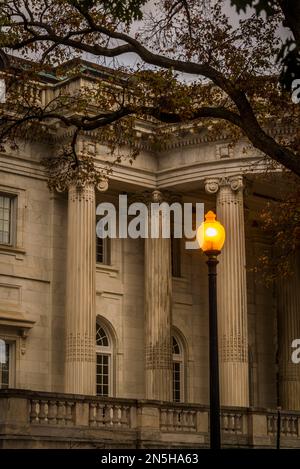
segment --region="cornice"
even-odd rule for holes
[[[159,124],[155,125],[153,122],[142,124],[144,128],[138,126],[136,130],[137,145],[141,150],[148,151],[159,155],[171,150],[190,147],[194,147],[209,143],[230,143],[231,141],[230,136],[223,134],[216,135],[216,133],[205,128],[203,128],[201,132],[197,133],[193,131],[188,132],[188,135],[183,138],[179,136],[172,137],[159,144],[159,148],[153,141],[156,131],[160,129]],[[295,130],[292,126],[286,126],[288,125],[271,128],[269,134],[273,137],[287,137],[292,136]],[[46,140],[55,143],[61,143],[71,138],[74,133],[70,130],[65,130],[61,133],[56,132]],[[99,134],[96,130],[83,133],[83,138],[106,145],[105,140],[99,140]],[[242,142],[251,146],[252,146],[243,135],[237,143]]]

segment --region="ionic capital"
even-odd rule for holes
[[[237,192],[238,191],[244,187],[243,177],[240,175],[236,175],[234,176],[225,177],[217,178],[212,178],[206,179],[204,183],[205,185],[205,191],[210,194],[214,194],[218,192],[221,187],[230,187],[233,192]]]
[[[209,179],[204,180],[205,190],[208,194],[214,194],[218,192],[220,185],[220,178],[211,178]]]

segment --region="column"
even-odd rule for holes
[[[146,398],[167,401],[172,401],[172,313],[171,315],[172,299],[171,246],[170,239],[160,237],[152,239],[149,235],[145,242],[145,318],[146,362]],[[152,198],[153,202],[162,202],[162,194],[157,191],[153,191]]]
[[[290,410],[300,410],[300,364],[296,364],[292,362],[291,358],[293,350],[291,346],[293,340],[300,339],[300,264],[299,253],[296,255],[292,267],[293,271],[291,275],[279,281],[278,290],[278,328],[279,350],[279,373],[280,403],[283,409]]]
[[[219,259],[218,274],[218,316],[220,365],[220,399],[223,406],[249,406],[248,360],[247,298],[244,220],[243,195],[243,179],[240,175],[226,178],[212,179],[205,181],[206,192],[217,194],[217,218],[224,225],[226,232],[226,241]]]
[[[93,184],[86,184],[81,187],[74,185],[69,186],[68,195],[68,227],[67,250],[66,293],[65,352],[65,392],[78,394],[95,395],[96,389],[96,368],[95,337],[96,320],[95,301],[96,297],[95,284],[95,229],[96,225],[95,214],[95,188]]]

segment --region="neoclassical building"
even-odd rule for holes
[[[206,259],[199,249],[187,251],[184,239],[171,238],[145,239],[116,238],[102,240],[96,236],[96,206],[101,202],[112,202],[117,208],[119,195],[137,196],[147,202],[154,199],[167,200],[171,195],[181,202],[205,203],[205,211],[214,210],[226,229],[226,241],[218,267],[218,311],[222,438],[223,446],[260,447],[276,447],[279,405],[282,447],[300,447],[300,366],[291,362],[291,342],[300,336],[300,265],[297,261],[294,276],[268,288],[254,268],[260,255],[266,252],[272,255],[272,242],[259,227],[259,213],[268,201],[277,197],[282,183],[280,171],[271,181],[264,178],[264,161],[254,148],[243,149],[248,145],[244,140],[233,144],[203,128],[200,133],[188,132],[168,141],[158,150],[145,143],[133,164],[125,160],[114,165],[107,186],[99,187],[90,180],[81,187],[70,183],[64,192],[49,191],[43,158],[68,137],[68,130],[57,125],[51,141],[39,136],[20,142],[18,148],[0,153],[0,448],[40,447],[61,448],[83,447],[134,448],[206,447],[209,439],[208,281]],[[71,86],[75,89],[96,78],[104,79],[108,70],[82,61],[81,76],[71,82],[45,78],[39,91],[41,100],[47,100],[61,87]],[[96,131],[80,137],[78,154],[91,156],[99,170],[105,166],[107,158],[105,143],[99,141]],[[139,134],[155,132],[158,124],[138,122]]]

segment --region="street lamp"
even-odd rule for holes
[[[218,262],[217,257],[220,253],[225,241],[225,230],[221,223],[216,220],[216,215],[210,210],[205,216],[205,220],[200,226],[197,231],[197,239],[200,247],[207,256],[207,260],[209,280],[209,353],[210,375],[210,449],[220,449],[221,444],[220,429],[220,408],[219,385],[218,339],[217,316],[217,266]]]

